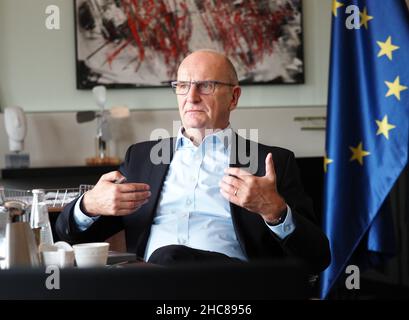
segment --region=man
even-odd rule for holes
[[[176,94],[183,127],[176,138],[138,143],[128,149],[124,162],[118,171],[103,175],[94,188],[77,201],[68,205],[58,219],[56,226],[59,236],[64,240],[73,242],[102,241],[119,231],[125,229],[127,249],[150,262],[166,264],[181,261],[249,261],[290,256],[298,258],[305,262],[317,273],[329,265],[330,257],[328,242],[325,236],[315,224],[311,202],[303,192],[293,154],[287,150],[255,143],[240,137],[230,128],[229,115],[237,106],[241,91],[233,64],[224,55],[208,50],[201,50],[188,55],[179,66],[177,80],[171,84]],[[165,158],[168,152],[169,161],[157,161]]]

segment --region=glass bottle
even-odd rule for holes
[[[51,226],[49,218],[48,209],[47,205],[45,201],[45,191],[41,189],[33,189],[32,191],[33,197],[31,209],[30,220],[30,225],[33,230],[35,234],[38,245],[43,244],[54,244]]]
[[[9,216],[8,211],[4,205],[6,200],[5,194],[3,186],[0,186],[0,269],[4,269],[5,267],[5,235],[7,223],[9,223]]]
[[[3,186],[0,186],[0,206],[3,206],[6,200],[5,194],[5,190]]]

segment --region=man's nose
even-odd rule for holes
[[[189,90],[187,94],[187,100],[190,102],[196,102],[200,101],[201,96],[200,95],[196,85],[193,83],[192,83]]]

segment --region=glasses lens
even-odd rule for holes
[[[177,95],[186,95],[189,91],[191,84],[195,85],[197,90],[199,94],[206,95],[212,94],[215,90],[216,82],[212,81],[199,81],[195,82],[183,81],[175,81],[170,84]]]
[[[189,90],[190,86],[190,82],[178,81],[174,81],[176,82],[172,82],[172,86],[176,94],[181,95],[182,95],[186,94]]]
[[[205,95],[213,93],[214,89],[214,83],[209,81],[204,81],[200,82],[197,82],[196,85],[199,92],[201,94]]]

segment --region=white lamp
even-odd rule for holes
[[[7,107],[4,112],[5,126],[6,130],[9,140],[9,147],[10,151],[18,153],[22,151],[24,147],[24,140],[26,136],[26,127],[27,129],[26,118],[23,109],[20,107]]]
[[[29,166],[29,155],[22,153],[24,146],[24,140],[26,136],[27,132],[27,123],[24,111],[21,107],[16,106],[5,108],[4,113],[4,117],[6,132],[8,136],[10,153],[6,155],[6,168],[23,168]]]
[[[100,110],[98,111],[83,111],[77,112],[76,117],[78,123],[82,123],[91,121],[97,119],[96,149],[96,157],[87,159],[87,164],[116,164],[120,162],[120,158],[109,157],[107,147],[107,143],[111,138],[111,134],[109,129],[108,120],[109,117],[116,118],[126,118],[130,116],[129,108],[122,106],[117,106],[113,107],[109,110],[105,110],[106,104],[106,88],[103,86],[95,86],[92,90],[95,101]]]

